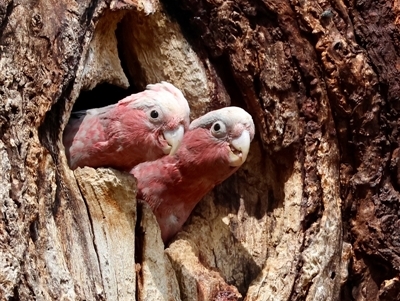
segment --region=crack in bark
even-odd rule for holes
[[[13,0],[10,0],[7,5],[4,13],[4,6],[2,7],[0,7],[0,44],[1,42],[2,44],[4,35],[3,36],[4,30],[8,22],[8,20],[13,10],[14,2]]]
[[[104,276],[102,272],[101,265],[100,255],[101,255],[98,249],[98,247],[96,243],[94,226],[93,221],[89,208],[89,206],[82,190],[78,182],[78,185],[77,185],[80,192],[80,194],[84,202],[86,210],[87,215],[90,222],[90,228],[92,235],[92,241],[94,249],[96,256],[97,264],[99,268],[100,273],[103,281],[104,278],[102,277]],[[102,209],[100,205],[101,211]],[[103,282],[102,285],[103,287]]]
[[[141,223],[143,216],[143,205],[141,200],[137,200],[136,214],[135,235],[135,248],[136,280],[136,300],[140,300],[140,292],[143,286],[143,279],[142,266],[144,257],[143,256],[143,251],[146,247],[144,244],[144,232],[142,228]]]

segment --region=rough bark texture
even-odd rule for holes
[[[400,223],[399,212],[400,166],[399,125],[400,73],[399,1],[346,1],[246,0],[230,1],[184,0],[67,1],[31,1],[3,0],[0,4],[0,229],[0,296],[2,300],[309,300],[400,300]],[[136,204],[134,178],[112,169],[79,169],[73,172],[68,168],[61,140],[62,132],[76,101],[82,106],[95,107],[115,101],[122,95],[162,80],[170,81],[182,90],[189,101],[193,118],[213,109],[232,104],[242,106],[253,115],[258,132],[246,163],[238,172],[207,195],[197,207],[183,229],[165,250],[153,215],[145,204]],[[110,90],[96,94],[100,87]]]

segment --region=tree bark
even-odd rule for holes
[[[0,211],[0,295],[2,300],[295,300],[400,300],[399,136],[400,62],[399,1],[316,1],[244,0],[232,1],[190,0],[168,1],[146,0],[57,2],[4,0],[0,2]],[[114,102],[133,91],[143,90],[147,84],[167,80],[181,89],[189,102],[193,119],[213,109],[231,105],[242,106],[253,116],[258,131],[247,161],[238,172],[208,194],[198,205],[180,233],[164,248],[156,221],[147,205],[135,202],[135,178],[116,170],[84,168],[72,171],[68,168],[61,137],[73,107],[96,107]]]

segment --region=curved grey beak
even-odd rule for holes
[[[181,143],[184,135],[184,127],[185,126],[181,125],[179,127],[173,130],[167,130],[163,131],[163,133],[164,137],[168,144],[168,146],[163,148],[163,150],[164,154],[168,154],[171,155],[175,154]]]
[[[246,160],[249,151],[251,139],[250,138],[250,133],[246,130],[244,130],[241,135],[237,138],[232,140],[230,144],[229,160],[230,166],[237,167],[241,166]]]

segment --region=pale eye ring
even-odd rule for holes
[[[222,138],[222,137],[226,136],[226,128],[225,124],[221,121],[217,121],[213,123],[211,127],[211,133],[214,137],[218,138]]]
[[[150,108],[146,113],[148,120],[153,124],[159,124],[163,122],[164,118],[162,110],[159,108]]]

